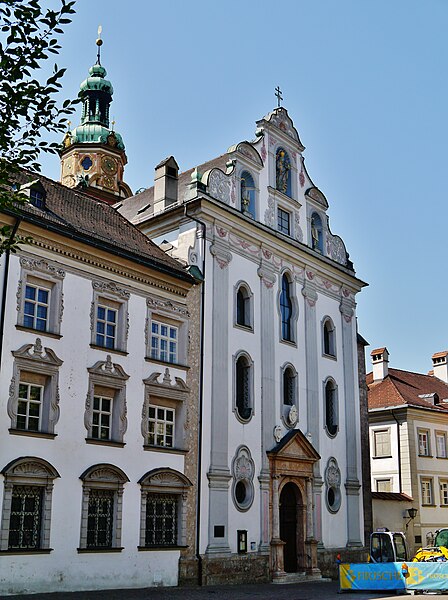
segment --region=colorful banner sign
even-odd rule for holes
[[[365,591],[388,590],[405,590],[405,579],[402,574],[402,562],[398,563],[375,563],[353,564],[339,564],[339,579],[341,591]]]
[[[448,562],[413,562],[407,563],[409,575],[406,578],[406,588],[410,590],[422,590],[435,591],[448,590]]]

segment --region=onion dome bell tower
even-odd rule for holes
[[[112,84],[106,78],[106,70],[100,63],[101,35],[101,27],[99,27],[96,43],[98,47],[97,61],[89,70],[89,76],[81,83],[79,95],[82,103],[81,124],[65,134],[60,153],[61,159],[61,180],[64,185],[73,188],[77,187],[93,197],[111,204],[132,195],[131,189],[123,180],[125,166],[127,162],[124,144],[121,135],[114,130],[114,122],[110,123],[110,105],[112,101],[113,89]]]

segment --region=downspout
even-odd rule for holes
[[[201,314],[200,325],[201,329],[200,338],[200,371],[199,394],[199,404],[198,427],[199,436],[198,443],[197,493],[196,528],[196,555],[198,562],[198,585],[202,585],[202,562],[200,554],[200,527],[201,505],[201,480],[202,458],[202,426],[203,404],[203,396],[204,384],[203,380],[204,352],[204,333],[205,311],[205,281],[206,259],[206,224],[198,219],[188,214],[187,209],[187,205],[184,206],[184,215],[198,224],[202,227],[203,243],[203,256],[202,273],[203,279],[201,293]]]
[[[5,318],[6,306],[7,290],[9,270],[10,258],[10,249],[5,250],[5,262],[2,294],[0,314],[0,371],[2,363],[3,342],[4,336]],[[10,236],[9,241],[11,242],[14,238],[16,234],[20,224],[22,220],[22,217],[18,217],[16,221]]]
[[[399,492],[401,495],[402,491],[402,478],[401,457],[401,453],[400,432],[400,425],[398,420],[395,415],[393,410],[390,411],[390,412],[397,424],[397,430],[398,452],[398,463],[399,485]]]

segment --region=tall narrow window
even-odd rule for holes
[[[429,432],[428,430],[420,429],[418,432],[418,440],[419,456],[430,456],[430,451]]]
[[[97,309],[96,334],[96,344],[107,348],[114,349],[116,346],[117,331],[116,333],[118,309],[98,304]]]
[[[289,366],[283,371],[283,404],[287,406],[293,406],[295,403],[295,375],[293,371]]]
[[[322,222],[321,218],[317,213],[313,213],[311,217],[311,243],[312,249],[318,252],[323,253],[323,237]]]
[[[291,164],[289,156],[286,151],[282,148],[278,148],[276,155],[276,189],[285,194],[291,197]]]
[[[88,509],[87,534],[87,548],[111,548],[113,543],[113,529],[115,492],[113,490],[101,489],[92,489],[89,494]]]
[[[113,399],[112,397],[98,396],[94,396],[93,403],[91,437],[95,439],[107,440],[111,440],[112,424],[112,417]]]
[[[278,231],[287,235],[290,235],[291,231],[290,226],[290,213],[278,207],[277,212],[277,227]]]
[[[323,328],[323,337],[324,353],[325,355],[334,357],[336,356],[335,343],[335,333],[334,326],[330,318],[327,318],[324,323]]]
[[[34,486],[25,486],[19,485],[13,487],[12,495],[9,531],[8,548],[21,550],[28,549],[39,549],[41,546],[41,538],[42,504],[44,491],[44,487]]]
[[[175,546],[179,543],[177,542],[178,526],[178,503],[179,495],[153,494],[148,492],[146,500],[146,512],[145,547],[158,546]]]
[[[291,284],[286,274],[282,276],[282,287],[280,297],[280,306],[282,326],[282,339],[288,341],[292,341],[292,304],[290,288]]]
[[[241,174],[241,211],[245,214],[249,215],[253,218],[255,218],[255,184],[252,175],[247,171],[243,171]]]
[[[236,362],[236,409],[239,416],[242,420],[246,420],[250,419],[252,412],[251,389],[251,365],[245,356],[240,356]]]
[[[330,380],[326,383],[325,388],[325,419],[326,427],[328,434],[332,436],[336,435],[338,427],[337,417],[336,388],[334,382]]]
[[[252,327],[251,302],[251,296],[247,288],[243,284],[238,287],[236,295],[236,324],[245,327]]]

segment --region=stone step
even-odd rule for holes
[[[293,584],[298,583],[321,582],[329,582],[332,580],[328,578],[324,578],[320,575],[306,575],[305,572],[298,572],[294,573],[287,573],[278,576],[273,579],[271,583],[276,584]]]

